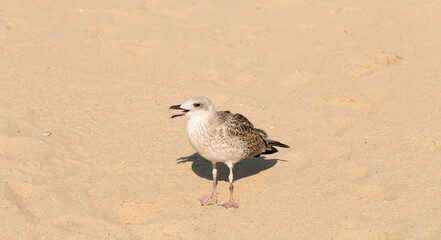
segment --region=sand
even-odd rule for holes
[[[342,239],[382,240],[415,239],[441,239],[441,3],[436,0],[308,1],[300,0],[248,1],[136,1],[98,0],[38,1],[0,0],[0,239]],[[196,154],[186,139],[186,118],[169,119],[173,112],[167,108],[196,95],[209,97],[218,109],[242,113],[257,127],[267,130],[271,137],[292,146],[273,155],[244,161],[236,165],[235,198],[240,207],[236,209],[225,209],[220,206],[201,207],[197,197],[211,192],[210,163]],[[219,169],[219,201],[224,202],[228,197],[227,167]]]

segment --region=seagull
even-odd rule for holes
[[[203,157],[212,162],[213,189],[212,193],[198,198],[202,206],[217,204],[218,199],[217,188],[217,173],[216,162],[223,162],[229,169],[229,185],[230,194],[229,201],[220,205],[226,208],[239,208],[233,197],[233,168],[234,164],[246,158],[260,157],[263,154],[271,154],[279,151],[275,147],[289,148],[289,146],[274,140],[269,139],[265,131],[255,128],[251,122],[245,117],[239,113],[234,114],[229,111],[216,111],[214,105],[207,97],[196,96],[179,105],[170,106],[170,109],[181,110],[181,112],[170,116],[173,118],[181,116],[185,116],[189,118],[186,130],[188,139],[193,148]]]

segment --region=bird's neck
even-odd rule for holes
[[[216,112],[208,112],[208,113],[201,115],[191,117],[188,121],[187,126],[187,132],[190,133],[196,131],[206,131],[211,121],[212,122],[215,118]]]

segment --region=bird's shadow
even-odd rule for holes
[[[234,182],[242,178],[248,177],[270,168],[276,165],[279,161],[283,161],[285,160],[272,159],[268,159],[264,157],[260,157],[254,158],[245,159],[235,164],[233,169],[234,177]],[[205,159],[197,153],[195,153],[189,156],[177,159],[177,164],[188,162],[192,162],[192,171],[200,177],[210,180],[213,180],[212,173],[212,162]],[[225,164],[217,162],[216,166],[218,171],[217,174],[218,181],[224,181],[228,182],[229,170]]]

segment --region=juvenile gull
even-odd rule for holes
[[[189,117],[187,125],[187,136],[190,143],[197,152],[206,159],[212,162],[213,188],[212,194],[198,198],[202,205],[207,205],[216,204],[218,200],[216,185],[217,175],[216,162],[221,162],[227,165],[229,169],[230,196],[229,201],[220,205],[226,208],[232,207],[237,208],[238,206],[233,197],[233,165],[238,162],[246,158],[258,157],[262,154],[271,154],[278,151],[275,147],[289,148],[289,146],[274,140],[269,139],[267,134],[262,130],[254,128],[253,124],[240,114],[233,114],[228,111],[216,111],[212,102],[207,98],[198,96],[190,99],[180,105],[174,105],[169,108],[183,111],[170,117],[186,116]]]

